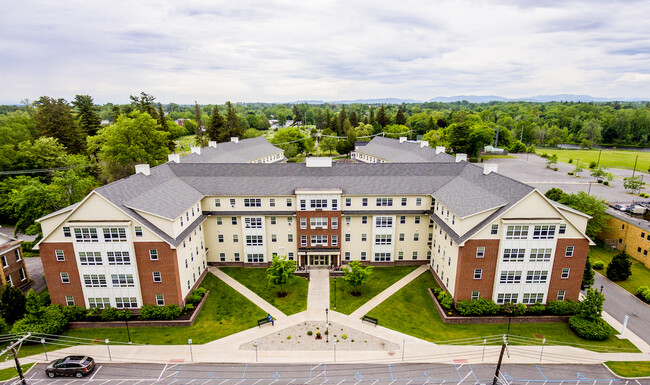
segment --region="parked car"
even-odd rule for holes
[[[81,378],[93,371],[95,367],[95,362],[93,358],[86,356],[68,356],[52,362],[44,369],[49,378],[54,378],[56,375],[73,376]]]

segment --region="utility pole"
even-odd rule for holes
[[[637,154],[635,161],[633,172],[632,177],[636,176],[635,175],[636,168],[638,159],[639,156]]]
[[[25,340],[31,336],[31,333],[29,333],[22,337],[1,352],[0,355],[1,356],[11,350],[14,357],[17,372],[20,378],[20,382],[22,385],[26,385],[26,383],[20,364],[18,359],[17,354],[16,346],[20,347]]]
[[[597,164],[597,169],[599,166],[600,158],[602,150],[603,149],[599,149],[599,154]]]
[[[507,339],[505,335],[503,337],[503,343],[501,349],[499,358],[495,372],[495,373],[492,385],[497,385],[498,379],[499,376],[502,363],[503,357],[507,347]]]

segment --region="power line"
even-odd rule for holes
[[[93,164],[83,164],[85,165],[66,166],[54,168],[40,169],[22,170],[0,171],[0,175],[14,175],[27,174],[42,173],[46,173],[56,171],[63,171],[72,169],[83,168],[93,167]]]

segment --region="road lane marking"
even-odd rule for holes
[[[247,369],[248,365],[247,362],[243,373],[241,378],[244,379],[245,377],[245,376]]]
[[[101,364],[95,371],[91,377],[90,380],[91,381],[93,380],[95,376],[99,371],[102,367]]]

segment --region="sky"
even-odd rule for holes
[[[145,91],[162,103],[201,104],[232,102],[288,102],[300,100],[348,100],[391,97],[426,101],[436,96],[491,95],[518,97],[566,93],[615,98],[650,98],[650,1],[503,0],[499,1],[458,0],[288,1],[266,0],[209,1],[183,0],[142,1],[138,0],[24,0],[5,2],[0,17],[0,103],[11,104],[45,95],[70,100],[77,94],[92,95],[97,103],[129,103],[129,96]]]

